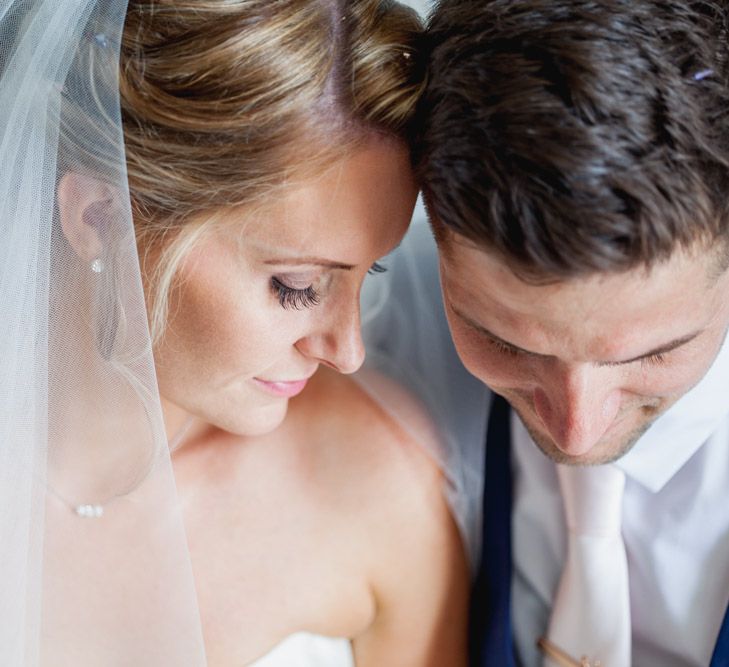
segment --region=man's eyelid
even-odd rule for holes
[[[472,320],[463,313],[451,303],[449,305],[454,314],[470,328],[481,335],[487,338],[495,344],[507,349],[512,353],[537,358],[544,358],[548,355],[543,355],[520,348],[512,344],[497,337],[483,327]]]
[[[668,356],[676,350],[680,349],[681,345],[679,347],[663,351],[651,353],[634,358],[622,361],[608,362],[598,362],[597,366],[604,367],[612,367],[625,366],[635,364],[665,363]]]
[[[483,335],[490,339],[494,343],[503,348],[509,351],[510,354],[515,354],[527,356],[532,356],[536,357],[541,356],[521,349],[492,336],[491,336],[486,332],[482,331]]]
[[[705,329],[701,329],[692,333],[675,340],[661,347],[655,349],[642,355],[626,360],[614,362],[604,362],[599,365],[606,366],[620,366],[638,363],[666,363],[666,358],[683,349],[690,344],[700,339],[701,333],[702,335]]]
[[[544,355],[529,351],[515,346],[496,337],[495,337],[488,332],[477,326],[476,329],[478,331],[492,342],[508,351],[511,354],[538,359],[544,359],[548,357],[548,355]]]
[[[658,355],[646,355],[633,359],[621,361],[609,361],[597,362],[595,366],[602,367],[617,367],[630,365],[638,363],[644,363],[651,360],[651,358]]]

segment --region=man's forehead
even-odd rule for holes
[[[449,305],[477,325],[485,328],[518,347],[540,351],[558,341],[591,355],[597,351],[584,348],[600,348],[600,355],[631,356],[634,351],[642,352],[645,345],[657,345],[688,335],[704,327],[718,307],[729,298],[729,285],[711,285],[706,279],[706,265],[697,258],[682,254],[649,270],[642,268],[626,272],[597,274],[569,280],[535,283],[522,280],[499,255],[477,247],[473,242],[449,243],[450,249],[441,255],[444,292]]]
[[[651,265],[641,264],[624,270],[594,271],[577,274],[549,274],[521,263],[505,255],[486,243],[480,243],[444,227],[435,233],[442,265],[447,272],[454,273],[479,271],[516,279],[527,287],[543,287],[556,286],[559,290],[607,283],[644,284],[675,280],[689,275],[703,287],[712,287],[713,283],[729,274],[729,244],[702,245],[689,248],[678,247],[672,256],[655,262]]]

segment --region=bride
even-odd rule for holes
[[[401,390],[374,375],[365,383],[345,377],[363,364],[358,295],[367,274],[381,272],[407,226],[416,196],[407,143],[422,76],[418,50],[420,27],[414,12],[388,0],[129,0],[13,0],[0,7],[0,126],[3,328],[0,483],[0,653],[3,665],[254,665],[258,667],[435,666],[464,664],[468,573],[460,538],[443,496],[443,476],[433,461],[438,443],[426,416]]]

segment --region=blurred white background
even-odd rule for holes
[[[399,0],[404,3],[417,9],[424,17],[426,15],[431,5],[431,0]]]

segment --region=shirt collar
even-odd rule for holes
[[[720,351],[709,370],[699,383],[656,420],[630,451],[615,463],[626,475],[653,492],[659,491],[709,438],[729,414],[729,336],[727,336]]]

